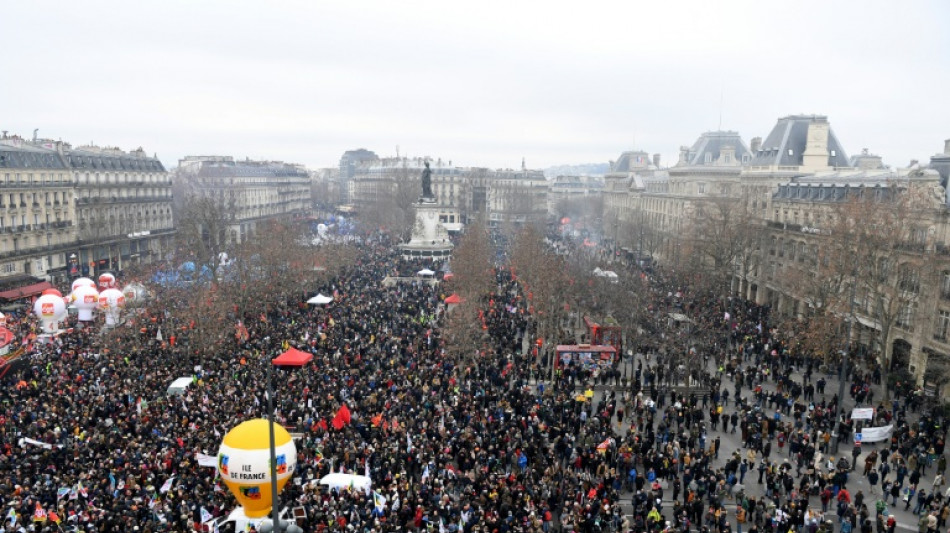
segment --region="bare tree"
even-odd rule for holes
[[[461,297],[472,300],[480,299],[487,296],[494,286],[494,280],[492,262],[492,250],[487,229],[483,223],[485,221],[481,220],[469,225],[453,251],[451,263],[454,276],[449,286],[458,293]]]
[[[537,336],[542,339],[542,351],[549,349],[557,343],[561,325],[565,322],[574,303],[571,298],[570,287],[576,282],[570,276],[563,257],[557,254],[545,243],[541,234],[533,226],[526,226],[519,234],[513,246],[511,261],[528,302]]]
[[[846,202],[841,203],[835,219],[831,237],[838,258],[828,263],[844,271],[825,275],[846,276],[849,293],[849,315],[866,315],[871,321],[873,333],[871,337],[873,347],[880,357],[881,370],[885,385],[885,400],[889,397],[888,373],[906,362],[894,360],[894,341],[899,330],[912,331],[915,326],[916,311],[920,297],[921,280],[932,272],[934,258],[928,238],[926,214],[928,209],[933,207],[927,197],[905,183],[897,183],[885,188],[872,189],[864,187],[852,189]]]
[[[729,280],[746,274],[753,263],[753,255],[749,251],[754,250],[760,237],[762,226],[753,217],[747,203],[741,198],[724,197],[698,200],[692,203],[688,219],[690,231],[687,239],[688,257],[694,260],[693,266],[698,269],[711,292],[716,293],[731,286]]]
[[[187,260],[193,262],[198,273],[205,267],[216,275],[220,260],[220,254],[228,249],[230,224],[233,207],[222,197],[201,195],[184,199],[176,214],[178,258],[183,261]]]

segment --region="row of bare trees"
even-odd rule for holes
[[[173,335],[195,355],[214,353],[228,346],[241,331],[240,325],[258,320],[276,305],[291,301],[299,305],[318,288],[355,260],[357,251],[353,244],[328,242],[315,247],[310,244],[309,229],[305,223],[293,220],[259,221],[254,231],[248,231],[240,241],[232,231],[234,224],[226,204],[213,197],[197,196],[185,200],[178,213],[177,252],[173,260],[138,272],[140,278],[148,280],[157,272],[165,272],[164,281],[153,286],[154,298],[148,307],[152,316],[170,311],[162,333],[167,341]],[[170,279],[166,273],[177,271],[178,279]]]
[[[815,207],[813,228],[764,220],[741,198],[715,198],[691,202],[688,227],[677,238],[681,247],[677,268],[696,288],[726,297],[740,286],[757,283],[761,291],[766,285],[784,297],[785,306],[776,310],[790,318],[784,326],[798,349],[823,357],[830,364],[843,352],[854,347],[856,318],[860,316],[869,327],[865,338],[878,358],[885,383],[894,363],[892,346],[897,335],[912,331],[919,306],[926,303],[923,288],[940,286],[938,276],[946,259],[935,252],[934,225],[939,214],[930,196],[905,182],[881,188],[853,188],[847,197]]]

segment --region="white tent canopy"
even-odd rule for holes
[[[417,275],[422,276],[432,276],[436,273],[435,272],[427,268],[425,268],[417,272]]]
[[[603,270],[598,267],[594,269],[593,274],[599,277],[605,277],[615,279],[619,277],[615,272],[608,270]]]
[[[306,303],[313,305],[323,305],[332,302],[333,298],[329,296],[321,295],[323,294],[319,294],[309,299]]]
[[[372,479],[366,476],[341,473],[330,473],[319,480],[319,485],[324,485],[331,489],[346,489],[352,487],[358,490],[362,490],[365,494],[370,494],[372,485]]]
[[[170,395],[183,394],[188,387],[193,383],[193,377],[179,377],[169,385],[166,393]]]

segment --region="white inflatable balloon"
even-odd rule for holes
[[[99,290],[103,290],[112,288],[116,288],[116,280],[115,276],[111,273],[106,272],[101,274],[98,279],[99,283]]]
[[[147,297],[147,290],[141,283],[133,282],[125,286],[122,291],[125,296],[127,306],[134,305],[142,305]]]
[[[64,319],[66,315],[66,306],[63,298],[52,294],[48,294],[39,297],[34,303],[34,313],[39,319],[45,332],[51,333],[57,331],[57,323]]]
[[[75,289],[71,295],[71,301],[78,311],[78,319],[81,321],[92,321],[94,318],[93,312],[99,306],[99,294],[94,285],[81,285]]]
[[[96,288],[96,283],[92,279],[84,277],[75,279],[71,286],[71,291],[75,292],[78,287],[83,286],[88,286]]]
[[[117,289],[113,288],[109,288],[99,293],[98,304],[105,317],[107,326],[114,326],[118,323],[122,310],[125,305],[125,297],[123,293]]]

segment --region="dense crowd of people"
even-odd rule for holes
[[[283,505],[304,508],[304,531],[572,532],[621,531],[827,531],[830,518],[842,532],[893,530],[893,506],[913,507],[930,532],[945,526],[950,504],[943,487],[945,427],[941,419],[924,415],[912,421],[907,398],[877,405],[871,425],[894,424],[893,438],[870,454],[847,445],[855,423],[839,412],[841,399],[829,389],[819,361],[791,350],[787,338],[769,323],[768,308],[693,294],[656,272],[650,278],[649,308],[655,325],[673,309],[683,310],[708,335],[678,351],[685,334],[672,323],[630,359],[631,377],[620,386],[620,359],[611,370],[616,383],[588,401],[578,401],[577,392],[590,387],[595,376],[572,364],[559,369],[553,382],[544,381],[534,355],[521,349],[532,322],[509,269],[496,268],[496,291],[480,300],[489,342],[459,356],[443,350],[444,287],[422,280],[384,285],[381,280],[429,265],[400,261],[386,237],[364,239],[360,258],[320,290],[335,297],[327,306],[307,306],[299,296],[273,302],[261,317],[238,317],[246,331],[223,340],[220,354],[198,357],[188,348],[187,327],[173,343],[154,340],[159,329],[171,326],[175,310],[149,307],[135,325],[102,336],[97,328],[76,325],[48,343],[32,343],[27,367],[0,389],[0,500],[7,530],[55,530],[69,527],[82,532],[193,531],[207,516],[224,517],[236,504],[213,468],[198,466],[196,454],[215,455],[223,434],[243,420],[265,416],[265,385],[270,360],[291,345],[314,354],[312,364],[276,371],[276,420],[298,435],[298,470],[282,494]],[[330,490],[313,483],[329,472],[368,474],[384,503],[359,490]],[[851,397],[872,405],[875,372],[850,371]],[[193,376],[194,384],[181,396],[166,396],[165,387],[179,376]],[[848,491],[860,467],[871,488],[868,494]],[[349,424],[334,428],[333,415],[345,404],[353,415]],[[31,318],[23,317],[13,324],[21,338],[31,339]],[[678,357],[697,361],[678,375]],[[741,449],[722,449],[734,433]],[[837,438],[843,453],[831,454]],[[46,521],[32,521],[39,508]]]

